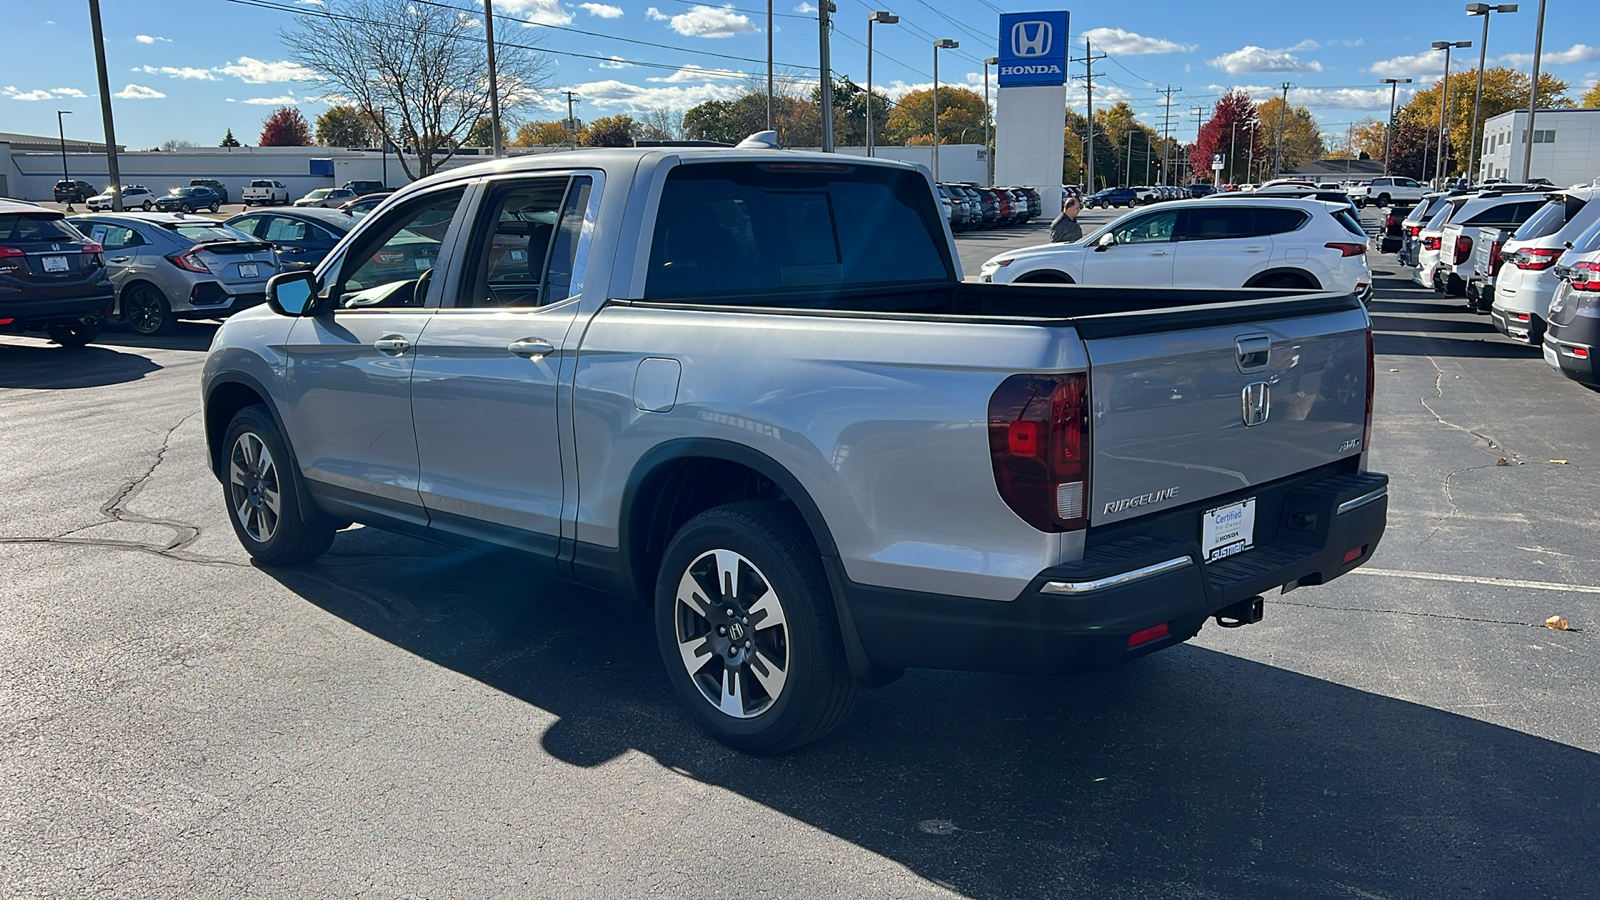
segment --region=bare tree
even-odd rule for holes
[[[397,155],[407,176],[414,179],[432,174],[453,156],[466,134],[489,107],[488,72],[481,20],[445,5],[413,3],[408,0],[326,0],[321,7],[297,16],[297,27],[281,34],[293,60],[308,69],[327,96],[345,98],[403,151]],[[536,100],[552,68],[548,57],[526,42],[496,43],[496,69],[502,110],[512,110]]]
[[[673,141],[682,139],[684,128],[684,113],[680,110],[675,110],[664,107],[656,107],[643,110],[637,120],[640,130],[641,136],[648,139]]]

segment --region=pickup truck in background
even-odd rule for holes
[[[241,199],[244,206],[264,206],[288,204],[290,200],[290,191],[285,185],[278,181],[269,179],[254,179],[242,190]]]
[[[207,357],[202,386],[210,461],[240,543],[264,566],[314,561],[349,522],[454,541],[489,542],[526,551],[537,572],[650,602],[666,675],[692,715],[715,738],[752,753],[780,753],[822,737],[843,722],[861,687],[887,684],[908,666],[1041,673],[1116,664],[1190,639],[1209,618],[1231,627],[1260,620],[1265,592],[1322,584],[1369,561],[1385,529],[1387,476],[1368,471],[1374,357],[1368,315],[1356,296],[1277,289],[1194,290],[995,285],[965,281],[930,177],[910,164],[778,150],[759,135],[737,148],[649,147],[546,154],[455,169],[408,186],[359,223],[315,270],[274,277],[265,306],[223,323]]]
[[[1412,178],[1383,176],[1374,179],[1369,183],[1352,185],[1348,190],[1349,196],[1359,208],[1369,204],[1386,207],[1394,203],[1415,204],[1421,200],[1427,188]]]

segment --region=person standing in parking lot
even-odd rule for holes
[[[1051,243],[1064,243],[1076,241],[1082,238],[1083,230],[1076,220],[1082,209],[1082,199],[1074,195],[1068,200],[1061,213],[1051,222],[1050,239]]]

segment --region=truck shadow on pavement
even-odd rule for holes
[[[927,879],[974,897],[1494,897],[1579,896],[1593,892],[1587,863],[1600,819],[1600,755],[1492,724],[1192,646],[1178,647],[1121,668],[1082,676],[1041,678],[913,671],[896,684],[864,695],[855,715],[833,738],[783,759],[758,759],[732,752],[702,736],[679,709],[664,679],[645,607],[530,575],[529,559],[507,551],[464,552],[363,528],[344,532],[322,564],[270,573],[306,600],[377,637],[560,717],[543,738],[543,748],[565,763],[590,768],[635,749],[692,778],[724,788],[894,861]]]
[[[138,380],[161,369],[160,365],[141,355],[121,352],[99,345],[76,348],[66,348],[40,341],[0,343],[0,388],[14,388],[47,390],[101,387]]]

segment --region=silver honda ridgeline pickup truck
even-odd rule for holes
[[[843,721],[860,688],[886,684],[907,667],[1039,672],[1112,665],[1188,640],[1209,617],[1231,627],[1260,620],[1263,592],[1324,583],[1368,561],[1385,529],[1387,476],[1365,470],[1372,413],[1373,355],[1368,316],[1356,297],[1280,290],[1117,289],[965,283],[932,182],[921,169],[892,162],[781,150],[663,147],[550,154],[465,167],[405,187],[363,220],[314,271],[276,275],[267,305],[230,318],[217,332],[202,378],[210,460],[240,542],[264,566],[311,562],[352,522],[441,539],[491,542],[528,552],[555,576],[650,602],[667,675],[696,720],[716,738],[753,753],[779,753],[821,737]]]

